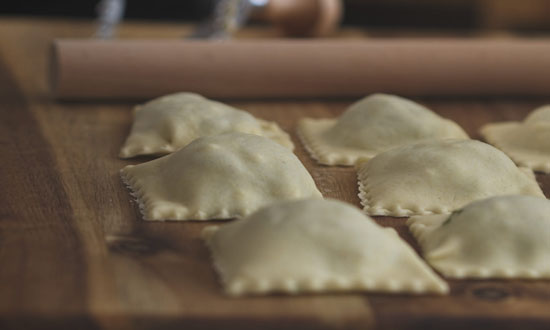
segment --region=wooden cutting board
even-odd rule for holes
[[[0,23],[0,145],[2,149],[0,176],[0,329],[280,329],[463,329],[467,328],[522,329],[550,329],[550,281],[450,281],[451,295],[443,297],[376,294],[344,294],[256,297],[235,299],[224,297],[210,264],[208,252],[199,237],[200,230],[209,222],[144,222],[118,176],[119,169],[126,165],[142,162],[145,158],[130,161],[117,159],[117,154],[131,124],[131,103],[57,103],[48,97],[44,78],[47,44],[52,37],[85,36],[91,31],[89,23],[6,19]],[[276,121],[291,134],[297,147],[296,153],[312,175],[323,194],[359,206],[354,170],[350,168],[318,166],[308,156],[294,134],[297,120],[302,117],[334,117],[340,114],[353,100],[331,101],[320,100],[290,101],[230,102],[261,118]],[[486,122],[522,119],[532,108],[550,99],[520,100],[492,99],[476,100],[420,99],[441,115],[455,120],[477,139],[477,129]],[[379,217],[377,221],[383,225],[395,227],[403,238],[417,248],[404,224],[405,219]],[[136,24],[122,30],[127,34],[157,31],[178,31],[164,27]],[[550,197],[550,175],[536,175],[546,194]]]

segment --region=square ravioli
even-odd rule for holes
[[[529,279],[550,278],[550,201],[542,198],[515,195],[517,196],[501,196],[474,202],[449,215],[414,216],[407,221],[411,231],[421,246],[424,257],[432,266],[447,277],[458,278],[518,278]]]
[[[288,149],[265,137],[241,133],[229,133],[199,138],[177,152],[143,164],[126,166],[121,171],[122,178],[138,201],[144,220],[193,220],[224,219],[245,216],[261,207],[278,201],[305,198],[322,198],[311,176],[296,156]]]
[[[231,132],[238,132],[265,136],[292,150],[294,146],[288,134],[281,129],[276,123],[264,121],[256,118],[247,112],[229,106],[222,103],[210,100],[193,93],[176,93],[155,99],[141,106],[136,106],[134,114],[134,122],[130,133],[120,151],[120,158],[127,158],[142,155],[158,155],[169,154],[182,148],[197,138]]]
[[[485,140],[500,149],[519,165],[530,168],[535,171],[550,173],[550,104],[536,109],[522,122],[513,122],[491,123],[482,127],[480,131]]]
[[[520,194],[544,197],[532,171],[526,168],[519,168],[501,151],[487,144],[473,140],[454,140],[427,141],[389,150],[358,166],[358,175],[359,195],[366,214],[402,217],[413,215],[419,215],[449,213],[473,201],[499,195]]]
[[[310,155],[321,164],[328,165],[354,165],[361,161],[369,160],[379,153],[392,148],[417,142],[423,140],[443,139],[447,138],[468,139],[468,135],[457,124],[450,120],[442,118],[425,107],[412,101],[397,96],[382,94],[373,94],[353,104],[337,119],[318,119],[306,118],[300,121],[298,127],[298,134]]]
[[[227,295],[264,294],[276,292],[292,294],[343,291],[369,291],[399,293],[429,293],[444,294],[448,292],[448,285],[438,277],[398,235],[393,229],[381,227],[353,206],[334,200],[308,200],[281,202],[261,209],[248,217],[220,226],[208,226],[203,231],[203,236],[211,251],[215,268],[219,274]]]

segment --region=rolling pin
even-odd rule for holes
[[[125,40],[121,41],[77,40],[54,40],[51,56],[51,85],[54,96],[61,99],[146,99],[177,91],[190,91],[214,98],[274,98],[357,97],[378,91],[403,95],[550,95],[550,41],[543,39],[524,40],[520,39],[489,40],[471,39],[381,39],[346,41],[336,40],[255,40],[218,42],[195,40]]]

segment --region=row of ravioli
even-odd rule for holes
[[[372,158],[377,154],[392,148],[428,139],[469,139],[468,135],[453,121],[442,118],[427,108],[410,100],[396,96],[384,94],[373,94],[351,105],[339,119],[320,119],[304,118],[299,122],[298,133],[312,157],[324,165],[353,165]],[[140,155],[161,155],[171,153],[184,147],[196,138],[230,132],[238,132],[265,136],[291,149],[293,145],[289,137],[277,124],[256,118],[246,112],[192,93],[178,93],[158,98],[144,105],[135,107],[135,118],[131,133],[121,149],[119,157],[128,158]],[[536,171],[550,173],[550,104],[536,109],[522,122],[508,122],[487,124],[481,128],[480,133],[487,141],[503,151],[520,166],[528,167]]]
[[[245,218],[220,227],[213,226],[205,228],[205,236],[227,292],[231,294],[341,290],[368,290],[392,292],[448,292],[448,287],[392,229],[382,229],[368,217],[343,202],[324,200],[310,175],[292,151],[293,145],[288,135],[274,123],[258,119],[245,112],[191,93],[179,93],[159,98],[136,108],[134,126],[119,155],[124,158],[145,154],[170,154],[144,164],[127,166],[120,171],[123,179],[135,197],[145,220],[195,220]],[[477,231],[495,230],[493,223],[484,229],[475,227],[482,220],[463,217],[457,210],[472,202],[499,195],[531,195],[536,197],[499,197],[479,202],[489,215],[519,202],[519,209],[527,211],[549,206],[530,169],[516,166],[504,153],[487,144],[470,139],[456,123],[442,118],[421,105],[397,96],[375,94],[355,103],[338,119],[303,119],[299,125],[299,136],[313,158],[326,165],[357,165],[359,194],[366,214],[400,216],[442,214],[430,217],[414,217],[409,220],[411,231],[421,245],[425,258],[440,272],[449,277],[550,277],[550,269],[544,259],[550,257],[550,249],[543,240],[527,236],[505,237],[496,246],[508,244],[509,249],[497,249],[483,253],[474,249],[492,244],[467,241],[479,237]],[[525,138],[525,148],[517,153],[517,138],[506,144],[510,130],[521,130],[526,134],[545,131],[544,127],[537,130],[523,126],[546,124],[546,134],[550,129],[550,108],[541,108],[530,115],[524,123],[490,124],[483,129],[487,140],[496,139],[499,147],[511,145],[516,163],[548,172],[550,149]],[[530,226],[536,235],[548,235],[550,217],[548,211],[541,230],[522,219],[530,214],[525,212],[512,220],[505,211],[502,218],[492,216],[503,228],[504,233],[510,233],[508,226]],[[538,242],[541,259],[521,252],[537,250],[537,246],[523,246],[530,242]],[[476,262],[460,260],[461,248],[467,249],[463,254]],[[492,264],[497,259],[505,262]]]
[[[449,285],[422,260],[410,246],[391,228],[385,228],[351,205],[335,200],[304,199],[303,200],[279,202],[263,208],[249,216],[221,226],[206,226],[203,231],[203,236],[211,250],[215,267],[228,294],[237,296],[247,294],[263,294],[277,292],[292,294],[301,293],[360,291],[419,294],[448,294]],[[406,223],[419,244],[424,258],[430,266],[447,278],[549,279],[550,238],[550,202],[545,199],[529,196],[514,195],[493,197],[471,203],[450,215],[412,216]]]

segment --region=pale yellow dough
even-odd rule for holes
[[[300,161],[290,150],[265,137],[241,133],[228,133],[196,139],[179,151],[155,160],[138,165],[128,165],[121,170],[121,176],[136,197],[145,220],[191,220],[224,219],[245,216],[266,205],[278,201],[303,198],[323,198],[312,178]]]
[[[436,269],[446,276],[456,278],[550,278],[550,201],[540,198],[517,195],[513,196],[495,197],[472,203],[450,215],[415,216],[408,220],[409,227],[421,246],[425,259]]]
[[[383,228],[352,206],[335,200],[302,200],[275,204],[262,209],[246,218],[220,226],[208,226],[203,231],[203,236],[211,250],[215,267],[219,274],[226,291],[230,295],[261,294],[280,292],[292,294],[311,292],[346,291],[372,291],[398,293],[432,293],[443,294],[448,292],[448,287],[391,228]]]
[[[127,158],[139,155],[159,155],[171,153],[182,148],[197,138],[230,132],[239,132],[265,136],[292,150],[294,147],[288,134],[279,128],[276,123],[260,120],[248,113],[218,102],[207,99],[197,94],[191,93],[177,93],[155,99],[141,106],[137,106],[135,110],[134,121],[131,131],[120,151],[119,157]]]
[[[365,211],[368,215],[404,216],[449,213],[473,201],[497,195],[514,194],[530,195],[544,197],[531,169],[519,168],[501,151],[487,144],[473,140],[441,140],[423,142],[393,149],[378,155],[367,163],[361,164],[358,168],[359,195]]]
[[[425,107],[407,99],[396,96],[384,94],[373,94],[353,104],[337,119],[319,119],[305,118],[299,122],[298,131],[301,140],[312,157],[322,164],[329,165],[353,165],[361,161],[368,160],[379,153],[391,148],[417,142],[421,140],[456,138],[468,139],[468,135],[455,122],[442,118]]]
[[[522,122],[504,122],[487,124],[481,128],[480,133],[487,141],[503,151],[519,165],[531,168],[536,171],[540,171],[546,173],[550,173],[550,104],[536,109]]]

